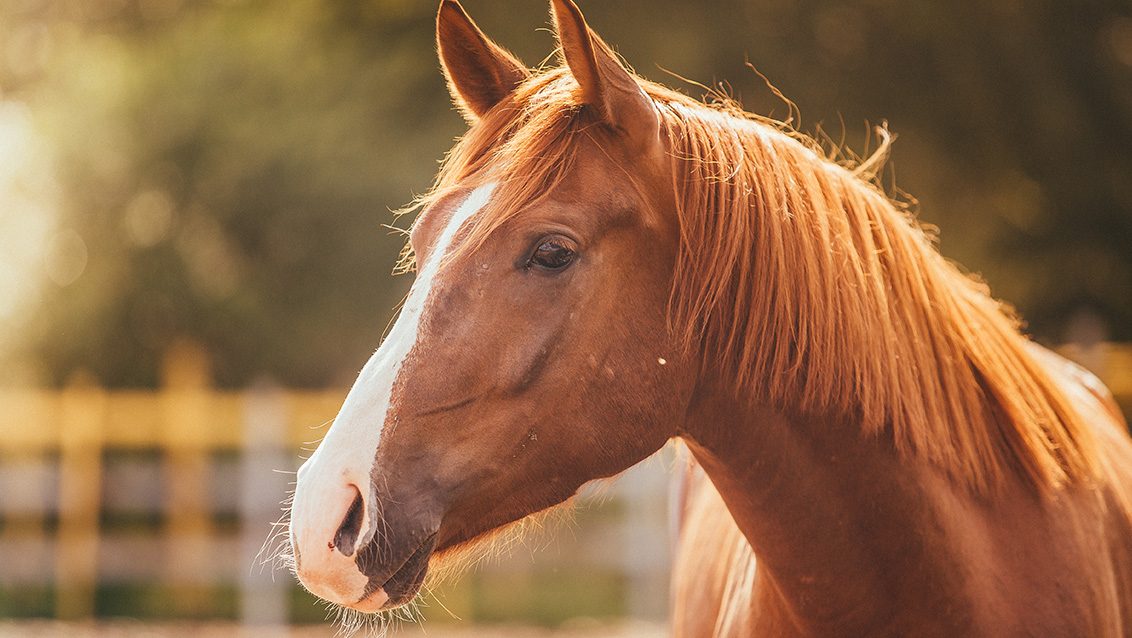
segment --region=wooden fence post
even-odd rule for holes
[[[55,609],[56,617],[69,620],[94,617],[98,564],[102,439],[102,429],[107,403],[106,394],[89,374],[77,373],[61,394],[58,526],[56,540],[55,585],[56,590]]]
[[[210,411],[212,404],[210,363],[204,350],[194,342],[180,341],[174,343],[167,352],[164,363],[164,385],[162,396],[164,419],[161,436],[165,449],[165,519],[166,583],[183,586],[178,589],[178,606],[182,612],[201,613],[208,611],[210,602],[204,588],[214,581],[213,531],[211,493],[211,444],[214,438]]]

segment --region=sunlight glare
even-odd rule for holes
[[[9,340],[20,323],[35,308],[44,266],[44,250],[58,215],[58,186],[54,179],[47,141],[36,132],[30,112],[24,104],[16,101],[0,101],[0,333]]]

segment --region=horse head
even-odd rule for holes
[[[291,515],[291,540],[298,577],[310,591],[332,602],[361,611],[389,609],[409,602],[419,590],[430,563],[491,535],[493,531],[569,499],[587,481],[614,475],[656,451],[678,432],[697,369],[670,333],[667,317],[679,236],[670,163],[655,103],[589,27],[571,0],[554,0],[552,9],[565,67],[535,75],[483,34],[454,0],[445,0],[438,10],[439,55],[453,96],[472,126],[422,207],[410,237],[417,268],[416,280],[391,331],[360,374],[323,441],[299,471]]]

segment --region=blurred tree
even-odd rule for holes
[[[58,227],[72,229],[89,254],[82,276],[50,287],[26,342],[58,380],[74,367],[89,367],[108,385],[153,385],[162,351],[173,337],[190,336],[206,344],[216,358],[220,384],[237,385],[264,371],[297,386],[325,384],[358,369],[379,338],[410,279],[387,277],[403,240],[382,225],[393,221],[390,211],[427,187],[437,159],[460,130],[440,81],[431,81],[437,63],[427,54],[434,9],[371,13],[329,2],[195,4],[163,9],[155,20],[141,9],[156,4],[118,2],[99,7],[42,5],[20,17],[47,24],[55,50],[41,78],[15,93],[31,104],[38,122],[54,142],[67,203]]]
[[[403,239],[385,228],[395,209],[428,187],[438,160],[465,126],[450,107],[432,50],[434,0],[87,0],[81,3],[14,0],[0,4],[1,99],[25,103],[52,150],[59,212],[46,251],[37,313],[22,323],[22,356],[41,361],[54,381],[83,366],[111,386],[156,384],[161,352],[174,337],[191,336],[211,349],[221,385],[242,385],[263,372],[293,386],[345,383],[374,348],[411,278],[388,276]],[[1109,0],[1041,4],[1007,0],[924,3],[907,0],[655,0],[649,3],[579,1],[592,25],[644,75],[698,96],[706,92],[664,70],[729,91],[753,111],[785,117],[787,108],[744,63],[748,60],[801,107],[803,131],[823,130],[860,152],[868,143],[867,122],[887,121],[899,138],[894,156],[898,187],[919,197],[923,219],[942,227],[942,252],[985,276],[998,295],[1018,305],[1036,336],[1058,342],[1070,314],[1087,307],[1107,321],[1113,338],[1132,339],[1132,18],[1128,5]],[[466,0],[467,9],[490,35],[533,66],[544,60],[553,47],[542,0]]]

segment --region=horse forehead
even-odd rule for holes
[[[431,252],[435,244],[463,202],[468,198],[473,190],[469,188],[445,195],[422,211],[413,224],[410,230],[410,242],[418,262],[423,261]]]
[[[624,157],[608,148],[603,148],[598,141],[586,139],[571,164],[571,168],[531,212],[529,218],[537,217],[540,211],[568,222],[572,219],[582,226],[591,225],[601,227],[631,224],[635,220],[649,226],[649,212],[655,208],[652,191],[663,192],[663,184],[654,184],[655,173],[633,162],[631,157]]]
[[[630,212],[640,225],[653,228],[668,227],[673,220],[665,211],[674,210],[675,192],[671,187],[671,166],[664,158],[646,157],[625,148],[615,135],[582,136],[572,169],[555,191],[554,198],[563,203],[588,206],[600,215],[621,217],[620,221],[625,222],[624,213]]]

